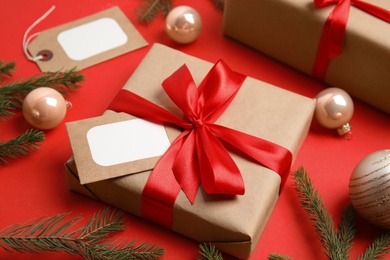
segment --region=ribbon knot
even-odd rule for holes
[[[109,107],[110,110],[125,112],[153,122],[175,125],[184,130],[174,141],[155,166],[143,190],[142,197],[142,213],[144,217],[170,228],[172,221],[172,208],[180,190],[184,192],[190,202],[194,203],[197,192],[201,183],[208,194],[244,194],[245,190],[244,183],[240,171],[223,144],[227,143],[258,163],[279,173],[283,184],[288,176],[292,160],[292,155],[290,151],[272,142],[231,129],[214,123],[231,103],[247,76],[234,72],[223,62],[219,60],[210,71],[202,82],[197,88],[187,67],[184,65],[162,83],[163,88],[172,101],[183,111],[186,118],[181,118],[174,114],[129,91],[121,90]]]
[[[198,128],[202,126],[203,126],[204,123],[202,119],[199,118],[199,119],[194,120],[193,123],[192,122],[194,128]]]
[[[327,69],[331,60],[332,59],[338,56],[342,53],[344,44],[344,38],[351,5],[364,11],[386,22],[390,23],[390,11],[368,3],[358,0],[314,0],[315,6],[318,8],[322,8],[331,5],[336,5],[335,7],[329,15],[324,25],[316,57],[313,68],[312,75],[321,80],[325,79]]]

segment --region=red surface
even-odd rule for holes
[[[188,45],[178,45],[169,40],[163,30],[163,18],[160,17],[147,26],[137,23],[135,11],[142,1],[118,0],[81,0],[55,1],[51,0],[29,1],[16,0],[12,1],[1,0],[0,59],[17,62],[17,71],[12,79],[26,78],[39,72],[38,66],[26,60],[21,47],[23,34],[30,24],[50,8],[54,4],[57,8],[48,18],[34,29],[35,33],[97,12],[116,5],[120,7],[149,43],[149,47],[126,54],[84,70],[86,81],[82,88],[67,98],[73,103],[73,109],[68,112],[65,121],[71,121],[100,115],[131,75],[154,41],[162,43],[187,53],[212,62],[222,58],[235,70],[253,77],[306,96],[313,97],[326,86],[284,65],[223,36],[222,31],[222,12],[215,9],[210,0],[184,1],[174,1],[176,5],[189,5],[198,10],[203,19],[204,29],[197,41]],[[40,150],[18,160],[10,160],[8,165],[0,167],[0,228],[14,223],[27,221],[28,219],[68,212],[73,216],[81,213],[86,218],[107,205],[69,191],[66,184],[63,164],[72,154],[64,123],[56,128],[46,132],[46,141],[42,143]],[[349,177],[353,169],[360,160],[371,152],[382,149],[390,148],[390,116],[355,99],[355,113],[352,121],[354,137],[350,142],[336,136],[334,131],[322,129],[314,123],[293,167],[305,166],[336,223],[339,221],[342,208],[349,203],[348,192]],[[270,253],[286,254],[296,259],[327,259],[322,253],[322,247],[305,213],[301,208],[290,178],[274,210],[251,259],[266,259]],[[156,243],[166,249],[166,255],[160,259],[195,259],[198,251],[198,243],[126,213],[128,229],[118,234],[120,238],[136,238],[142,241]],[[359,219],[357,236],[351,254],[351,258],[356,258],[380,230]],[[0,140],[7,140],[29,129],[19,112],[13,119],[0,124]],[[0,249],[0,259],[71,259],[70,255],[59,253],[47,253],[40,255],[22,254],[18,253],[10,254]],[[224,259],[234,259],[228,255]]]

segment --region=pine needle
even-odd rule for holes
[[[349,251],[351,250],[353,243],[352,241],[355,235],[356,231],[355,216],[355,212],[354,208],[350,205],[349,205],[343,209],[342,218],[338,228],[338,241],[340,242],[340,246],[338,247],[340,250],[339,254],[343,257],[345,256],[347,260],[349,256]]]
[[[268,256],[268,260],[293,260],[293,258],[290,258],[290,257],[277,254],[271,254]]]
[[[373,242],[366,250],[362,255],[357,258],[357,260],[365,260],[380,259],[384,259],[388,249],[390,248],[390,235],[389,231],[386,231],[386,232],[373,241]]]
[[[212,0],[213,3],[216,8],[222,10],[224,9],[224,0]]]
[[[81,216],[77,216],[67,221],[65,219],[70,214],[60,214],[50,217],[43,217],[36,220],[30,220],[23,224],[15,224],[0,230],[0,247],[10,253],[14,251],[31,253],[50,252],[58,252],[62,251],[72,255],[78,255],[86,259],[96,260],[119,259],[156,259],[164,254],[164,249],[160,248],[153,244],[146,243],[136,246],[134,241],[127,243],[122,242],[113,243],[106,241],[109,234],[121,230],[125,228],[122,218],[122,212],[106,208],[93,216],[86,225],[76,228],[81,220]]]
[[[6,157],[14,159],[19,158],[28,154],[29,153],[38,149],[38,142],[44,141],[44,134],[41,130],[32,129],[27,131],[19,136],[6,142],[0,142],[0,163],[6,164],[7,162]]]
[[[313,187],[310,179],[305,171],[302,166],[302,168],[298,169],[294,174],[295,181],[294,185],[300,199],[301,204],[305,210],[308,215],[310,220],[314,226],[316,232],[318,237],[324,248],[324,252],[328,259],[347,259],[347,256],[339,254],[343,251],[339,242],[337,234],[335,230],[331,215],[327,211],[322,201],[317,192]]]
[[[10,77],[15,69],[15,62],[6,62],[3,60],[1,61],[0,62],[0,79],[1,81],[1,77]]]
[[[171,0],[143,0],[141,7],[137,9],[137,12],[139,16],[139,22],[148,24],[155,18],[160,14],[161,14],[165,17],[172,9],[173,5]]]
[[[201,255],[197,258],[200,260],[223,260],[223,259],[222,255],[213,245],[204,243],[199,245],[200,249],[199,254]]]

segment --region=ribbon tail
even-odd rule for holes
[[[183,139],[182,145],[173,164],[172,170],[178,183],[190,202],[193,204],[195,200],[196,196],[198,190],[200,185],[200,181],[199,168],[195,144],[195,135],[193,130],[186,136],[185,140]]]
[[[196,129],[197,133],[196,137],[199,164],[202,183],[205,190],[208,194],[227,194],[242,195],[245,191],[244,182],[237,166],[225,148],[215,135],[205,126]]]
[[[163,155],[155,166],[149,177],[147,182],[142,192],[141,205],[142,216],[152,221],[168,228],[172,228],[173,212],[173,206],[181,188],[179,184],[178,184],[172,171],[173,158],[175,158],[180,150],[180,147],[184,137],[185,133],[182,133],[172,144],[165,154]]]
[[[213,124],[209,126],[212,132],[217,135],[221,139],[235,147],[242,152],[262,165],[278,173],[281,177],[282,182],[281,187],[283,187],[289,175],[292,162],[292,154],[289,150],[270,141],[246,134],[220,125]]]

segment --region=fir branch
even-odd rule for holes
[[[6,62],[3,60],[1,61],[0,62],[0,76],[3,77],[10,77],[15,69],[15,62]]]
[[[109,243],[109,242],[103,245],[99,244],[94,245],[87,248],[89,250],[88,255],[89,259],[131,259],[150,260],[159,258],[165,254],[165,250],[162,248],[155,245],[156,244],[142,243],[136,247],[134,240],[123,246],[123,243],[115,244]]]
[[[313,187],[311,181],[308,176],[303,167],[302,167],[294,173],[295,182],[294,185],[300,199],[301,204],[305,210],[308,215],[310,220],[313,224],[318,237],[324,248],[324,252],[328,259],[346,259],[346,256],[341,253],[343,251],[338,240],[337,232],[336,234],[334,226],[331,216],[327,211],[318,193]]]
[[[340,242],[340,246],[339,248],[341,249],[340,254],[341,256],[345,256],[347,260],[349,256],[349,251],[351,250],[353,243],[352,241],[354,237],[356,232],[355,215],[355,211],[352,205],[349,205],[343,209],[342,218],[338,228],[338,241]]]
[[[13,113],[10,111],[15,108],[14,107],[12,104],[12,101],[11,101],[7,99],[3,99],[5,100],[0,100],[0,122],[1,122],[8,119],[12,117]]]
[[[9,226],[0,231],[0,247],[9,252],[13,251],[34,253],[45,252],[56,252],[63,251],[71,255],[77,255],[81,256],[85,259],[97,260],[118,259],[154,259],[164,254],[164,250],[152,244],[145,243],[135,247],[134,241],[127,244],[105,242],[104,239],[111,233],[121,230],[125,228],[122,218],[122,212],[112,211],[107,208],[92,217],[87,224],[75,229],[76,224],[80,223],[81,217],[77,216],[67,221],[64,220],[69,214],[60,214],[50,217],[44,217],[37,220],[30,220],[23,224],[17,224]]]
[[[204,243],[199,245],[200,249],[199,254],[201,255],[197,258],[200,260],[223,260],[223,258],[221,252],[215,248],[216,247],[210,244],[208,244]]]
[[[69,71],[62,72],[44,73],[36,75],[24,81],[20,80],[6,84],[0,87],[0,121],[7,119],[14,113],[10,110],[16,109],[21,107],[24,98],[28,93],[34,89],[41,87],[50,87],[55,89],[63,95],[67,94],[73,89],[77,89],[81,86],[79,84],[84,80],[84,76],[77,71],[73,70],[67,70]],[[2,107],[1,104],[5,104],[8,106],[6,108]]]
[[[165,17],[172,9],[173,5],[171,0],[143,0],[143,3],[140,8],[136,9],[139,16],[138,20],[142,23],[149,23],[160,14],[161,14]]]
[[[213,3],[216,8],[223,10],[224,8],[224,0],[212,0]]]
[[[0,142],[0,163],[7,164],[6,156],[13,159],[21,157],[29,153],[38,149],[37,143],[44,140],[44,134],[41,130],[32,129],[27,131],[19,136],[6,142]]]
[[[386,232],[374,240],[371,245],[367,248],[365,252],[356,259],[358,260],[365,260],[382,259],[384,258],[387,251],[390,247],[390,235],[389,231],[386,231]]]
[[[294,259],[287,256],[276,254],[271,254],[268,256],[268,260],[292,260]]]

